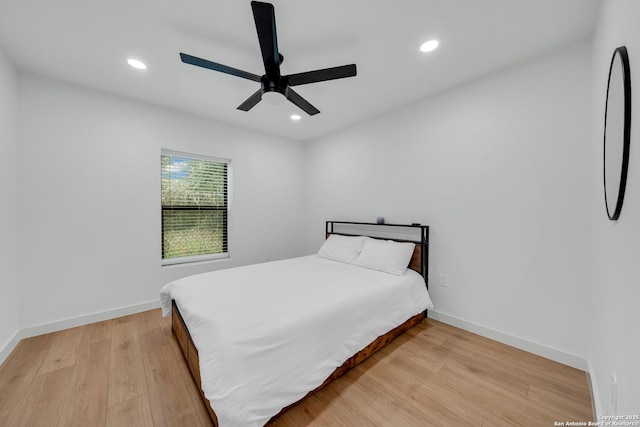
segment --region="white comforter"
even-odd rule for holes
[[[163,315],[168,316],[171,311],[171,300],[175,299],[199,353],[202,388],[217,415],[221,427],[241,427],[262,426],[283,408],[299,400],[322,383],[336,368],[379,336],[399,325],[412,316],[433,307],[422,277],[410,269],[401,277],[325,259],[313,255],[305,257],[216,271],[187,277],[165,285],[160,292]]]

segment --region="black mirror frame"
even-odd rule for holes
[[[610,65],[605,108],[604,141],[603,146],[603,169],[605,206],[609,220],[615,221],[619,218],[623,204],[626,186],[629,159],[631,121],[631,93],[630,68],[628,54],[627,50],[625,46],[620,46],[614,50]],[[622,67],[624,91],[624,121],[623,144],[623,151],[620,181],[617,200],[616,201],[615,210],[611,214],[606,188],[606,137],[607,113],[609,98],[609,86],[611,82],[611,77],[612,71],[615,61],[617,55],[619,55],[622,63]]]

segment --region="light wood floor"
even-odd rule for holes
[[[592,419],[591,401],[585,373],[433,320],[425,320],[344,376],[316,394],[309,397],[272,422],[270,427],[335,426],[553,426],[555,421],[586,421]],[[118,426],[211,426],[210,422],[171,331],[169,319],[162,319],[159,309],[22,340],[0,368],[0,426]]]

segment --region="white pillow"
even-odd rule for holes
[[[345,263],[354,263],[361,251],[366,240],[366,236],[347,236],[332,234],[331,233],[318,252],[318,256],[329,259]]]
[[[354,264],[371,269],[377,270],[397,275],[402,275],[404,274],[414,252],[415,244],[408,242],[400,242],[370,238],[366,238],[365,243],[361,251]]]

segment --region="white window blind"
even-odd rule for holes
[[[210,158],[189,154],[173,152],[163,150],[161,157],[161,194],[162,216],[162,256],[163,264],[171,264],[228,257],[228,242],[229,160]]]

